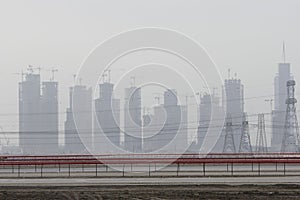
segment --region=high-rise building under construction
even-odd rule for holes
[[[97,136],[100,130],[101,136],[100,140],[95,141],[100,143],[99,144],[95,143],[94,145],[104,145],[103,142],[105,142],[103,136],[107,138],[111,143],[117,147],[121,146],[120,145],[121,132],[120,127],[120,100],[115,98],[113,94],[114,84],[104,80],[99,86],[100,93],[98,98],[95,101],[95,106],[96,118],[94,124],[95,125],[96,125],[94,132]]]
[[[225,112],[226,119],[230,119],[230,130],[232,131],[231,135],[233,135],[233,140],[229,140],[234,142],[234,144],[225,144],[226,128],[226,123],[224,120],[224,128],[215,146],[212,151],[215,152],[223,152],[224,148],[224,145],[234,146],[234,150],[239,150],[242,133],[242,127],[244,119],[245,114],[244,109],[244,87],[240,79],[236,78],[231,78],[229,74],[229,78],[225,80],[223,88],[223,94],[222,98],[223,104],[222,106]]]
[[[81,153],[85,152],[91,148],[93,144],[92,129],[92,89],[87,87],[83,85],[76,85],[70,88],[69,98],[70,98],[69,104],[69,108],[67,108],[67,112],[65,124],[65,145],[64,152],[69,153]]]
[[[222,115],[223,115],[223,111],[221,106],[220,103],[220,98],[214,93],[212,94],[206,93],[200,96],[199,115],[199,124],[197,134],[197,138],[196,151],[199,151],[204,141],[206,136],[210,126],[213,132],[217,128],[213,128],[214,121],[212,121],[212,111],[213,113],[214,111],[219,118],[219,121]]]
[[[56,153],[59,151],[58,140],[58,83],[54,81],[48,81],[41,84],[40,77],[40,73],[34,73],[33,69],[29,67],[28,73],[24,74],[25,78],[19,83],[19,146],[21,147],[24,154],[42,154],[49,153],[47,154]]]
[[[225,79],[224,91],[225,89],[225,94],[222,99],[226,101],[223,102],[223,106],[225,109],[226,115],[231,117],[232,119],[233,130],[236,149],[238,149],[240,145],[241,132],[241,128],[243,123],[244,111],[244,87],[240,79],[234,78],[230,78],[226,80]]]
[[[125,93],[124,114],[124,146],[127,151],[132,152],[136,152],[141,153],[142,151],[142,123],[141,102],[141,88],[138,88],[133,85],[130,87],[125,89]]]
[[[173,153],[184,152],[187,148],[187,138],[188,120],[187,105],[178,105],[178,99],[176,90],[172,89],[167,89],[164,93],[164,103],[154,106],[153,111],[154,114],[151,116],[152,120],[143,128],[144,146],[144,152],[158,152]]]

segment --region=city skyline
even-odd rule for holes
[[[125,88],[124,113],[129,112],[130,116],[134,113],[141,113],[132,115],[135,122],[128,123],[128,114],[124,115],[125,124],[120,123],[120,100],[114,97],[114,84],[110,82],[111,71],[102,76],[102,82],[99,86],[99,98],[92,98],[92,89],[90,88],[88,93],[82,91],[87,90],[85,86],[81,84],[71,87],[69,96],[70,106],[67,110],[67,116],[64,129],[65,133],[64,137],[66,150],[69,142],[79,143],[80,139],[73,139],[78,133],[68,138],[68,131],[74,132],[77,128],[74,123],[72,105],[77,104],[77,112],[85,113],[94,101],[98,120],[104,133],[109,137],[113,130],[118,130],[116,135],[112,135],[111,140],[116,146],[121,146],[130,151],[135,149],[139,152],[143,152],[142,147],[142,141],[130,141],[126,135],[126,130],[130,132],[134,125],[138,125],[142,133],[142,107],[141,88],[134,87],[135,79],[129,88]],[[49,148],[59,150],[58,133],[59,129],[58,120],[59,114],[58,109],[57,82],[55,81],[53,73],[51,81],[41,81],[39,68],[35,71],[33,67],[29,65],[27,74],[22,72],[22,80],[20,83],[19,101],[20,117],[20,129],[19,133],[21,137],[19,144],[21,148],[26,149],[26,142],[32,141],[32,134],[27,139],[29,131],[37,135],[40,132],[52,133],[56,132],[57,147]],[[222,106],[218,98],[214,93],[201,95],[200,106],[199,104],[200,112],[198,118],[199,124],[198,135],[206,131],[202,129],[208,129],[204,125],[210,126],[209,122],[211,108],[223,110],[230,119],[230,125],[235,126],[248,125],[247,115],[244,109],[245,104],[244,99],[244,86],[239,79],[231,77],[229,73],[223,87],[225,92],[222,96]],[[168,89],[164,93],[164,102],[162,105],[158,100],[156,108],[154,106],[154,119],[155,125],[165,124],[158,136],[161,135],[160,141],[171,141],[170,134],[164,134],[164,129],[179,130],[178,128],[169,128],[182,124],[182,119],[178,122],[178,113],[181,117],[186,115],[184,124],[189,124],[187,109],[189,105],[187,101],[185,106],[178,107],[178,112],[176,107],[178,103],[177,91]],[[274,110],[272,110],[273,129],[270,146],[272,151],[279,151],[283,136],[284,129],[278,132],[279,115],[285,116],[285,112],[284,105],[287,100],[286,88],[288,81],[293,79],[290,69],[290,63],[279,63],[279,73],[276,73],[274,79],[275,103]],[[234,151],[241,147],[241,135],[244,129],[237,130],[236,128],[232,130],[233,137]],[[222,133],[215,146],[213,152],[220,152],[225,143],[227,135],[227,131]],[[77,115],[78,123],[83,120],[86,124],[88,115],[83,114],[79,120]],[[38,135],[36,139],[40,140],[43,145],[44,135]],[[196,136],[196,143],[202,143],[201,135]],[[188,132],[186,132],[183,141],[188,144]],[[161,107],[162,110],[160,118],[156,113]],[[281,126],[284,127],[285,119],[283,116]],[[274,134],[276,138],[281,135],[277,142],[274,142]],[[146,151],[154,151],[147,147],[150,143],[146,145]],[[158,146],[153,149],[161,149],[164,145]],[[123,143],[121,140],[123,133],[125,136]],[[251,141],[249,137],[249,142],[254,140],[252,132]],[[86,126],[87,130],[91,130],[92,124],[90,128]],[[140,136],[146,142],[147,138]],[[89,139],[93,142],[92,135]],[[72,149],[75,153],[76,146]],[[166,116],[163,116],[163,112],[166,112]],[[121,133],[123,126],[125,131]],[[173,120],[169,121],[170,115]],[[181,111],[187,113],[182,115]],[[98,132],[96,126],[94,131]],[[39,120],[42,120],[38,127]],[[46,140],[50,141],[47,135]],[[167,117],[165,122],[163,123],[165,117]],[[48,127],[42,125],[46,123]],[[184,128],[188,129],[189,125]],[[212,107],[205,111],[208,107]],[[33,108],[37,108],[36,112]],[[247,127],[247,135],[249,131]],[[39,146],[38,142],[35,146]],[[85,150],[85,148],[77,148]]]
[[[164,27],[185,33],[203,45],[219,68],[223,79],[227,78],[227,69],[231,68],[243,81],[246,88],[245,96],[247,103],[245,110],[250,110],[256,113],[261,111],[266,112],[270,111],[263,97],[259,99],[246,99],[251,97],[264,96],[273,96],[273,75],[277,70],[277,63],[282,62],[282,41],[285,40],[286,46],[286,61],[292,63],[295,80],[300,80],[300,72],[298,68],[300,64],[298,53],[300,49],[300,32],[298,25],[299,13],[297,9],[300,1],[272,1],[272,8],[269,1],[238,2],[233,0],[222,2],[216,0],[207,2],[191,1],[188,5],[181,1],[173,2],[159,2],[159,7],[150,2],[142,4],[138,1],[133,1],[131,5],[122,2],[117,15],[107,11],[111,8],[116,9],[113,3],[90,2],[83,5],[78,1],[67,2],[67,1],[44,3],[29,0],[25,2],[6,1],[2,3],[0,15],[3,26],[1,34],[1,45],[0,50],[3,56],[0,61],[2,82],[0,90],[5,91],[7,87],[11,88],[6,97],[0,99],[0,105],[6,105],[0,108],[0,114],[17,114],[17,90],[16,83],[20,80],[19,75],[14,75],[30,64],[43,67],[43,78],[51,77],[51,72],[46,71],[53,67],[58,68],[60,72],[55,76],[62,86],[59,90],[61,113],[68,104],[68,88],[73,82],[73,76],[77,71],[83,61],[93,48],[111,36],[120,32],[140,27]],[[0,117],[1,124],[5,130],[17,130],[17,118],[6,116]],[[257,71],[269,76],[256,76]],[[186,15],[177,15],[187,10]],[[84,26],[78,26],[76,22],[81,22]],[[136,19],[134,14],[138,14],[141,18]],[[54,8],[57,15],[52,15]],[[151,15],[155,9],[156,16]],[[64,27],[68,23],[68,30]],[[10,19],[10,24],[5,20]],[[17,23],[21,26],[13,26]]]
[[[231,69],[231,77],[235,77],[234,72],[238,73],[237,77],[243,81],[245,93],[245,110],[249,115],[251,121],[257,121],[251,116],[260,113],[270,113],[270,102],[264,101],[274,99],[274,75],[277,71],[277,65],[285,60],[290,63],[295,81],[299,80],[300,72],[298,66],[300,62],[297,55],[300,49],[297,24],[298,13],[296,8],[299,4],[298,0],[285,2],[277,1],[273,2],[271,10],[268,3],[259,1],[259,7],[256,6],[258,2],[250,2],[241,3],[234,1],[223,2],[220,8],[220,2],[216,1],[206,2],[193,2],[186,7],[182,6],[182,2],[177,2],[173,4],[162,3],[155,18],[150,18],[151,14],[146,8],[153,9],[157,7],[148,3],[144,7],[137,3],[143,11],[143,15],[147,20],[132,21],[133,15],[128,15],[122,10],[114,17],[110,13],[97,11],[101,9],[101,3],[95,2],[82,6],[76,1],[70,4],[74,7],[69,9],[68,4],[64,2],[60,4],[61,10],[56,14],[62,18],[61,22],[51,17],[49,10],[43,5],[34,1],[28,1],[22,9],[16,8],[14,2],[6,2],[3,7],[14,8],[22,15],[23,24],[22,28],[27,27],[30,31],[21,34],[20,28],[4,23],[3,38],[11,38],[15,45],[14,52],[11,44],[5,40],[0,48],[6,56],[0,60],[0,64],[7,67],[0,69],[4,78],[0,89],[7,91],[7,95],[0,99],[0,105],[5,105],[0,108],[0,124],[5,131],[18,131],[18,108],[16,83],[19,79],[21,69],[30,64],[42,68],[41,72],[44,80],[52,78],[52,68],[59,69],[54,78],[60,83],[58,87],[59,105],[59,131],[63,131],[66,114],[65,110],[68,106],[68,88],[73,85],[73,76],[76,72],[85,58],[94,47],[114,34],[124,31],[141,27],[163,27],[181,32],[193,38],[203,46],[219,68],[221,75],[224,79],[228,78],[228,69]],[[165,15],[164,9],[171,6],[169,16],[175,17],[179,9],[186,9],[195,11],[181,17],[182,22],[176,24]],[[79,19],[83,22],[91,22],[86,24],[85,29],[81,29],[77,32],[73,23]],[[67,22],[70,26],[70,30],[65,32],[61,35],[55,33],[57,29],[63,27],[63,22]],[[1,15],[11,17],[12,23],[19,19],[17,15],[13,16],[4,9]],[[196,18],[198,26],[192,26],[188,23],[183,23]],[[271,137],[270,123],[266,122],[267,137]],[[284,40],[286,45],[286,53],[283,59],[282,50],[282,44]],[[110,17],[112,23],[102,22],[101,17]],[[106,27],[105,31],[93,25],[97,22]],[[28,12],[30,10],[37,10],[41,18],[35,18],[36,14]],[[132,5],[123,5],[132,11],[136,11]],[[205,93],[207,89],[200,86],[198,91]],[[257,14],[253,17],[251,9],[256,9]],[[181,92],[179,87],[178,93],[183,96],[188,95]],[[235,19],[237,9],[240,19]],[[136,82],[144,78],[136,76]],[[73,15],[82,10],[80,16]],[[28,46],[32,47],[30,51],[25,51]],[[88,29],[89,37],[83,31]],[[269,116],[265,115],[266,120],[270,122]],[[244,42],[240,45],[236,38]],[[78,45],[80,48],[69,49]],[[113,74],[112,81],[117,81]],[[207,16],[212,18],[207,22]],[[36,27],[43,27],[38,31]],[[221,90],[217,96],[221,97]],[[63,143],[62,136],[59,143]],[[36,35],[34,40],[29,39]],[[56,3],[49,6],[53,8]],[[94,14],[93,19],[89,14]],[[121,69],[117,74],[122,74]],[[196,12],[195,8],[202,12]],[[125,26],[119,26],[122,22]],[[300,94],[296,92],[296,98]],[[113,6],[108,3],[107,7]],[[221,87],[221,84],[214,87]],[[9,91],[6,87],[12,88]]]
[[[30,0],[0,0],[0,195],[0,199],[239,199],[283,199],[300,198],[300,135],[298,118],[300,113],[300,0],[109,0],[54,0],[50,1]]]

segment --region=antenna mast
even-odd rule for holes
[[[283,63],[287,62],[286,61],[286,57],[285,48],[285,43],[283,40],[283,53],[282,51]]]

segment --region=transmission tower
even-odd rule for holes
[[[250,153],[252,152],[252,148],[250,139],[249,130],[249,125],[245,115],[243,117],[242,128],[242,132],[240,140],[239,152],[242,153]]]
[[[223,149],[223,153],[234,153],[236,152],[235,148],[233,132],[232,124],[232,120],[231,116],[227,116],[226,120],[225,137],[224,145]]]
[[[287,91],[288,96],[286,102],[287,106],[286,111],[286,116],[285,123],[284,134],[282,142],[281,152],[298,152],[299,136],[299,132],[297,119],[296,110],[296,105],[297,101],[295,97],[295,80],[291,80],[287,82]]]
[[[258,128],[256,140],[256,152],[260,152],[260,153],[269,151],[267,149],[267,142],[266,138],[265,125],[264,114],[258,114]]]

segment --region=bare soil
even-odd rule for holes
[[[144,185],[146,186],[139,185],[137,186],[95,186],[69,187],[65,186],[61,187],[29,187],[24,186],[2,187],[0,189],[0,199],[6,200],[19,199],[25,200],[30,199],[34,199],[75,200],[79,199],[88,200],[117,199],[171,199],[175,200],[188,199],[232,199],[241,200],[245,199],[249,200],[258,199],[270,199],[274,200],[281,199],[287,199],[291,200],[296,199],[300,199],[300,185],[267,185],[263,186],[259,185],[243,185],[239,186],[219,185],[192,185],[176,186]]]

